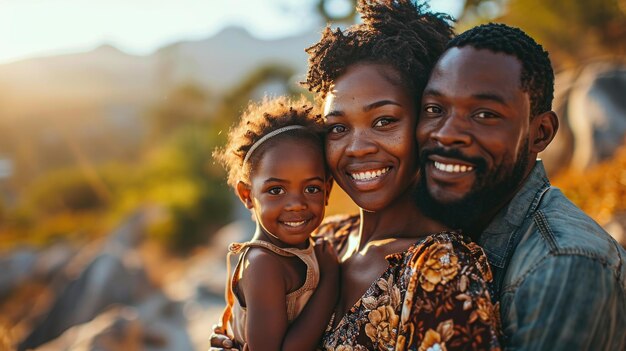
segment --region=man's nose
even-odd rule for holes
[[[471,142],[471,125],[467,122],[465,117],[453,112],[451,114],[445,117],[431,135],[432,138],[444,146],[458,146],[469,145]]]

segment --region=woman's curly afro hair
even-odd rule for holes
[[[353,64],[360,63],[384,64],[392,66],[397,71],[402,82],[416,98],[420,98],[421,93],[427,82],[432,68],[453,35],[451,24],[453,19],[445,14],[429,12],[427,4],[417,3],[410,0],[359,0],[357,8],[364,23],[353,25],[344,30],[327,27],[323,30],[321,39],[314,45],[306,49],[309,56],[309,66],[306,79],[302,84],[312,92],[320,93],[320,98],[324,98],[336,80]]]

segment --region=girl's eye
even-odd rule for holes
[[[386,117],[382,118],[381,118],[375,122],[374,127],[382,127],[386,126],[390,124],[394,121],[394,119]]]
[[[442,110],[440,107],[431,105],[427,105],[426,107],[425,105],[424,111],[428,113],[435,114],[439,114],[443,111]]]
[[[268,189],[268,191],[267,192],[272,195],[280,195],[285,193],[284,189],[283,189],[280,187],[275,187]]]
[[[307,186],[305,189],[305,193],[312,194],[318,193],[321,192],[321,188],[317,186]]]
[[[346,130],[345,126],[341,125],[334,125],[329,128],[329,133],[336,134],[345,132]]]

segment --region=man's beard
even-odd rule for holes
[[[486,161],[481,158],[472,158],[464,155],[457,149],[436,148],[428,150],[423,150],[420,154],[420,179],[415,193],[417,202],[423,213],[429,217],[438,221],[453,229],[460,229],[465,230],[472,229],[482,216],[497,208],[517,190],[524,177],[529,161],[528,156],[529,140],[527,139],[518,153],[516,163],[508,172],[502,165],[488,173]],[[425,168],[429,161],[428,156],[433,154],[464,160],[474,165],[474,172],[476,172],[476,179],[470,191],[460,199],[449,203],[441,203],[435,199],[427,189],[426,173]],[[474,236],[480,233],[466,233]]]

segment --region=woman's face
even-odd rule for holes
[[[342,76],[337,80],[325,99],[324,113],[327,123],[326,159],[336,181],[360,208],[370,211],[378,211],[388,206],[403,195],[407,194],[416,177],[417,167],[417,154],[415,137],[416,117],[415,103],[405,86],[401,83],[398,73],[388,65],[362,63],[350,66]]]

